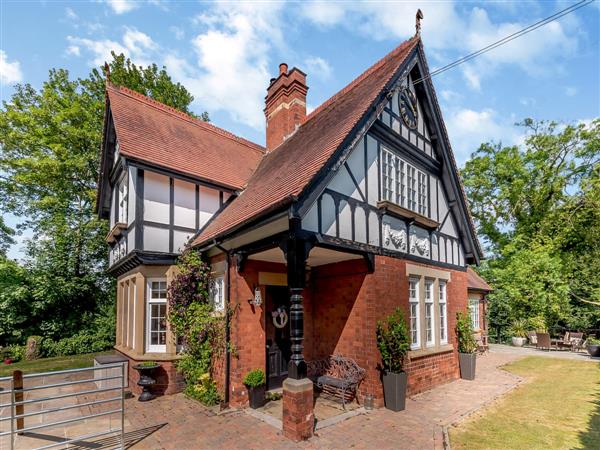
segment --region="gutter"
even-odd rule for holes
[[[225,311],[226,316],[225,329],[225,376],[224,391],[225,389],[224,400],[221,409],[225,409],[229,407],[230,374],[230,362],[231,358],[230,351],[230,318],[229,311],[230,289],[231,284],[230,281],[230,252],[215,242],[215,246],[226,254],[225,266],[226,276],[225,303],[227,305]]]

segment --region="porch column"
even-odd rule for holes
[[[309,246],[306,240],[298,238],[291,232],[290,237],[284,244],[286,256],[288,273],[288,285],[290,292],[290,329],[291,355],[288,370],[288,377],[283,383],[283,431],[285,436],[295,441],[305,440],[313,435],[314,422],[313,399],[313,384],[307,377],[307,368],[303,353],[304,323],[303,292],[305,285],[305,267]]]

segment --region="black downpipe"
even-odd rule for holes
[[[230,293],[230,251],[225,249],[219,245],[215,246],[226,254],[225,267],[226,284],[225,295],[225,304],[227,305],[225,309],[226,314],[225,331],[225,353],[226,357],[225,362],[225,379],[224,388],[225,392],[224,397],[223,408],[229,408],[230,374],[230,313],[229,309]]]

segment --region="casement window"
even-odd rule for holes
[[[166,279],[148,279],[148,285],[147,306],[146,343],[147,351],[153,353],[162,353],[166,352],[167,313],[167,306],[166,302],[167,296],[167,284]]]
[[[439,328],[440,344],[447,344],[448,340],[447,329],[447,313],[446,290],[446,281],[439,281],[439,298],[438,302],[439,308]]]
[[[118,186],[118,217],[117,222],[122,223],[127,223],[127,199],[128,181],[126,176],[121,181]]]
[[[470,313],[472,324],[473,329],[475,330],[479,330],[480,328],[479,304],[479,301],[476,299],[470,299],[469,302]]]
[[[428,214],[428,178],[427,174],[417,169],[397,156],[390,150],[383,148],[381,158],[382,190],[382,198],[425,216]]]
[[[409,278],[409,308],[410,316],[409,318],[410,322],[411,348],[414,349],[420,348],[421,344],[420,333],[420,319],[419,296],[419,279],[415,278]]]
[[[214,278],[210,293],[210,300],[212,304],[215,311],[220,312],[225,311],[224,286],[224,277],[225,276],[221,275]]]
[[[424,294],[425,318],[425,332],[426,346],[430,347],[435,345],[434,324],[434,310],[433,287],[433,280],[425,280],[424,287],[425,285]]]

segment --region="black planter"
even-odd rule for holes
[[[586,347],[587,350],[590,356],[595,357],[600,357],[600,345],[594,344],[588,344]]]
[[[459,358],[460,374],[462,379],[469,380],[474,380],[476,371],[476,353],[459,353]]]
[[[155,398],[151,391],[151,386],[156,385],[156,380],[152,376],[154,370],[161,366],[157,364],[152,366],[143,366],[138,364],[132,367],[140,373],[140,377],[137,383],[143,389],[142,394],[138,397],[138,401],[142,402],[151,400]]]
[[[383,374],[384,397],[385,403],[385,407],[393,411],[401,411],[405,409],[407,381],[407,376],[406,372],[395,373],[389,372]]]
[[[262,407],[265,402],[265,385],[255,387],[248,387],[249,397],[249,401],[251,409],[256,409]]]

